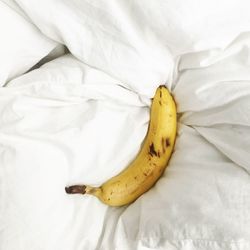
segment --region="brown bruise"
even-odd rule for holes
[[[161,141],[163,153],[165,153],[165,147],[164,138],[162,136]]]
[[[166,147],[169,147],[170,146],[170,142],[169,138],[166,138],[166,142],[165,140]]]
[[[162,104],[162,102],[160,100],[159,103],[160,107]]]
[[[157,156],[157,153],[154,147],[154,145],[152,142],[149,148],[149,153],[152,157],[153,155]]]

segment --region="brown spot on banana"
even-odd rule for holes
[[[165,145],[164,138],[162,136],[161,141],[163,153],[165,153]]]
[[[149,148],[149,153],[151,156],[155,156],[153,155],[157,156],[157,153],[154,147],[154,143],[151,143],[150,147]]]
[[[170,146],[170,142],[169,138],[166,138],[166,147],[169,147]]]

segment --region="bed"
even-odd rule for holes
[[[250,250],[250,148],[250,29],[249,4],[247,0],[211,1],[133,1],[83,1],[47,0],[39,1],[17,0],[0,0],[0,7],[0,187],[0,249],[5,250],[124,250],[145,249],[174,250]],[[130,205],[117,208],[107,206],[92,196],[66,195],[64,186],[81,183],[97,186],[124,169],[137,154],[147,131],[151,99],[160,84],[165,84],[176,100],[178,117],[178,130],[175,148],[167,169],[155,186]]]

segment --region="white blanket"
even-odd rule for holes
[[[59,1],[51,0],[35,1],[21,0],[11,1],[5,0],[0,2],[0,25],[9,25],[8,14],[18,15],[24,26],[17,25],[8,30],[10,44],[0,42],[0,66],[8,59],[8,52],[1,58],[2,51],[22,51],[33,58],[28,66],[23,67],[24,58],[20,56],[17,61],[9,60],[8,70],[2,66],[0,74],[1,81],[0,96],[0,250],[78,250],[111,249],[222,250],[250,250],[250,75],[249,64],[250,42],[250,19],[248,12],[250,5],[247,1],[177,1]],[[69,196],[63,191],[66,185],[81,183],[99,185],[122,170],[136,156],[147,130],[151,98],[158,84],[166,84],[175,97],[178,109],[178,134],[174,153],[164,174],[154,187],[131,205],[120,208],[107,207],[94,197],[77,195]],[[34,69],[24,73],[55,48],[61,48],[61,44],[67,46],[71,53],[53,59],[55,54],[42,60]],[[23,43],[13,39],[14,35],[30,26]],[[9,76],[10,68],[14,72],[19,67],[17,73]],[[38,46],[27,45],[27,41]],[[52,60],[38,68],[44,62]]]

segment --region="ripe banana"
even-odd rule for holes
[[[152,101],[149,126],[147,134],[143,144],[139,153],[129,166],[119,174],[109,180],[99,187],[94,187],[86,185],[76,185],[65,188],[66,192],[70,194],[78,193],[85,194],[90,194],[96,196],[104,203],[110,206],[119,206],[126,205],[136,200],[140,196],[151,188],[161,176],[165,169],[171,156],[175,142],[177,122],[176,111],[176,106],[173,98],[165,86],[159,86]]]

